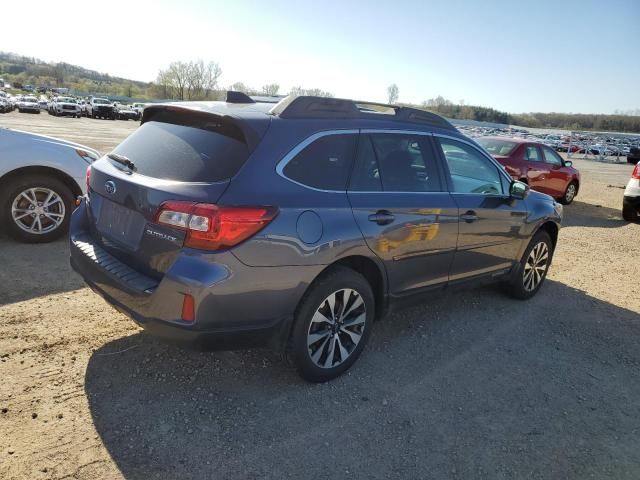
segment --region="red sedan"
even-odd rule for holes
[[[571,203],[577,195],[580,185],[580,174],[578,170],[572,167],[572,162],[561,158],[555,151],[546,145],[516,138],[492,137],[482,137],[475,140],[482,146],[503,165],[512,178],[526,183],[533,189],[551,196],[566,205]]]

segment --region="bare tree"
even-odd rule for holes
[[[160,94],[161,98],[165,99],[169,99],[174,97],[173,89],[173,85],[172,81],[171,76],[168,71],[161,70],[158,74],[156,81],[161,93]]]
[[[399,91],[398,86],[394,83],[387,88],[388,98],[388,103],[390,104],[394,104],[398,101],[399,95]]]
[[[204,92],[205,97],[207,98],[217,89],[218,85],[218,80],[222,73],[221,67],[215,62],[209,62],[206,66],[203,72],[203,80],[202,84]]]
[[[275,84],[268,84],[263,86],[262,89],[262,93],[265,95],[269,96],[273,96],[278,95],[279,89],[279,85],[274,83]]]
[[[187,100],[204,99],[208,98],[217,87],[217,83],[222,71],[219,65],[213,61],[206,64],[202,60],[186,62],[178,61],[170,64],[167,70],[161,70],[158,75],[157,79],[157,83],[161,88],[166,98],[176,98],[180,100]]]
[[[171,81],[175,95],[180,100],[184,100],[187,88],[190,71],[189,63],[178,61],[170,64],[167,72]]]
[[[204,99],[208,98],[211,92],[216,88],[218,79],[221,75],[222,71],[218,64],[214,62],[210,62],[206,64],[201,60],[194,62],[189,62],[187,89],[187,96],[189,100],[198,99]]]
[[[328,97],[330,98],[334,96],[332,93],[317,88],[309,89],[305,89],[300,86],[294,86],[290,91],[289,95],[306,96],[311,96]]]
[[[229,89],[233,91],[236,91],[244,93],[248,95],[253,93],[253,90],[242,82],[236,82],[230,86]]]

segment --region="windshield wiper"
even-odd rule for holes
[[[134,171],[135,169],[135,165],[130,159],[125,156],[114,153],[110,153],[106,156],[111,159],[125,166],[131,170]]]

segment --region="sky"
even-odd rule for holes
[[[6,2],[0,15],[14,20],[2,23],[0,50],[36,57],[48,61],[62,61],[122,77],[145,81],[153,81],[160,70],[176,59],[215,61],[222,67],[221,87],[240,81],[254,88],[271,83],[278,83],[285,94],[291,87],[320,88],[340,97],[385,102],[389,84],[398,84],[400,102],[417,103],[440,95],[455,102],[491,107],[513,113],[534,112],[612,113],[640,108],[640,0],[540,0],[536,1],[388,0],[313,0],[229,1],[203,0],[155,1],[29,0],[29,14],[21,2]]]

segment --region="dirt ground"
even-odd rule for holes
[[[640,479],[640,292],[639,287],[640,225],[626,224],[620,214],[623,187],[632,166],[575,161],[583,173],[583,185],[575,204],[565,208],[565,223],[548,281],[536,297],[526,303],[512,300],[493,287],[452,294],[394,314],[376,325],[367,349],[349,374],[322,386],[306,384],[267,351],[208,353],[187,351],[156,342],[89,290],[69,268],[65,241],[44,245],[19,245],[0,234],[0,479],[205,479],[283,478],[582,479]],[[105,151],[136,127],[137,123],[8,114],[0,117],[0,124],[69,138]]]

